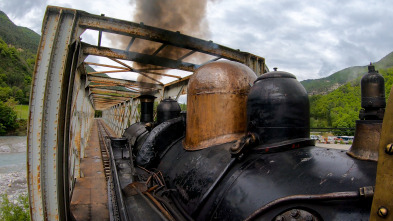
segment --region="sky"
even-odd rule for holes
[[[250,1],[228,0],[209,0],[207,4],[206,17],[210,31],[210,40],[229,47],[246,51],[265,58],[266,64],[271,70],[275,67],[282,71],[286,71],[296,75],[298,80],[313,79],[329,76],[335,72],[350,66],[363,66],[379,60],[393,51],[393,0],[347,0],[343,1],[335,0],[318,1],[312,0],[256,0]],[[132,20],[135,9],[134,0],[118,0],[114,1],[104,0],[87,1],[78,0],[0,0],[0,10],[4,11],[15,24],[29,28],[39,33],[41,32],[42,19],[47,5],[54,5],[82,10],[94,14],[105,14],[105,16],[128,20]]]

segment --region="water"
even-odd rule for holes
[[[27,193],[26,166],[26,147],[27,145],[26,136],[0,136],[0,194],[6,194],[13,199],[17,197],[18,195]]]
[[[19,153],[1,153],[0,156],[0,167],[11,166],[21,164],[26,164],[26,152],[23,152]]]
[[[0,173],[25,172],[26,170],[26,147],[27,145],[26,136],[0,136]]]

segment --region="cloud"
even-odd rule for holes
[[[4,11],[15,24],[20,26],[27,27],[33,30],[38,33],[40,33],[42,19],[44,14],[46,2],[48,1],[44,0],[33,0],[29,1],[23,0],[0,0],[0,10]]]
[[[234,0],[216,1],[208,1],[207,18],[211,32],[211,39],[206,39],[232,48],[250,52],[265,58],[267,64],[270,68],[277,67],[281,70],[290,72],[296,75],[299,80],[324,77],[349,66],[366,65],[371,61],[377,61],[393,50],[393,21],[393,1],[367,0],[369,1],[355,0],[341,1],[337,0],[325,1],[314,1],[310,0],[300,1],[285,0],[281,1],[271,0],[240,1]],[[45,9],[47,4],[73,8],[86,11],[93,14],[104,14],[109,17],[131,20],[135,10],[135,4],[130,4],[131,0],[119,0],[115,2],[104,0],[96,0],[93,5],[90,1],[70,0],[34,0],[30,1],[20,0],[0,0],[0,9],[6,13],[16,24],[31,28],[39,33]]]
[[[41,7],[41,6],[46,4],[47,1],[37,0],[25,1],[27,0],[11,0],[13,1],[6,0],[2,0],[0,3],[1,8],[9,14],[15,15],[23,15],[29,13],[32,9]]]
[[[377,61],[393,50],[392,32],[393,26],[393,2],[381,1],[321,1],[256,1],[239,3],[234,0],[212,4],[210,8],[209,21],[213,35],[212,40],[220,44],[224,44],[234,48],[253,53],[266,58],[267,65],[271,68],[276,66],[280,69],[294,73],[300,80],[324,77],[349,66],[366,65],[371,61]]]

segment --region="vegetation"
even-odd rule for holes
[[[19,126],[17,119],[17,114],[13,109],[10,104],[10,102],[6,103],[0,101],[0,135],[5,135],[8,133],[7,132],[16,130]]]
[[[95,110],[95,112],[94,117],[97,118],[101,118],[102,116],[102,111],[100,110]]]
[[[359,111],[361,107],[360,77],[351,82],[347,83],[333,91],[325,95],[314,95],[310,96],[310,113],[311,117],[310,122],[312,128],[318,128],[322,127],[346,128],[355,127],[355,121],[359,119]],[[385,88],[386,98],[387,100],[393,83],[393,68],[379,70],[379,71],[385,79]],[[353,135],[352,133],[346,132],[342,132],[341,135]]]
[[[21,52],[12,46],[8,46],[0,37],[0,100],[4,102],[12,97],[16,100],[21,104],[28,104],[29,100],[31,78],[33,70],[34,64],[34,57],[26,61],[21,56]]]
[[[29,104],[30,85],[32,80],[32,74],[35,63],[35,58],[40,39],[40,35],[29,29],[24,27],[17,26],[8,18],[6,14],[0,11],[0,100],[5,102],[12,97],[21,104]]]
[[[182,103],[178,104],[180,105],[181,111],[186,111],[187,109],[187,104]]]
[[[18,119],[22,119],[27,120],[29,115],[29,105],[15,105],[15,106],[14,110],[16,111]]]
[[[18,198],[16,203],[12,202],[8,199],[7,195],[3,194],[1,198],[0,211],[0,220],[7,221],[23,221],[30,220],[29,205],[28,199],[27,195],[20,195]]]
[[[357,66],[353,67],[350,67],[337,72],[327,77],[319,79],[311,80],[305,80],[301,82],[309,94],[309,95],[324,94],[328,93],[347,83],[358,79],[367,73],[367,66]],[[393,67],[393,52],[383,58],[379,61],[374,63],[376,69],[381,70],[387,69]]]
[[[0,37],[8,44],[12,45],[16,48],[22,49],[27,56],[31,54],[35,55],[39,44],[40,39],[40,35],[29,29],[25,27],[21,27],[14,24],[8,17],[4,12],[0,11]]]

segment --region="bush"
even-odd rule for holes
[[[17,200],[17,203],[10,202],[7,195],[3,194],[1,198],[0,213],[0,219],[4,221],[21,221],[30,220],[29,205],[28,199],[27,195],[20,195]]]
[[[0,102],[0,135],[4,135],[8,132],[13,131],[19,126],[17,120],[17,113],[9,106],[1,101]]]

